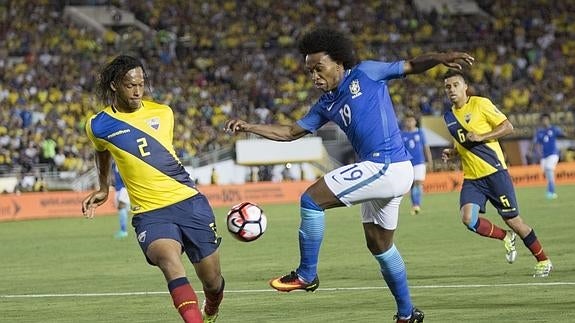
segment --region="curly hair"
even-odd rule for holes
[[[121,80],[129,70],[139,67],[144,71],[144,79],[147,80],[147,75],[141,61],[131,56],[125,55],[121,55],[116,57],[110,62],[103,67],[100,73],[96,91],[98,97],[103,103],[109,104],[113,102],[114,96],[114,91],[110,88],[110,84],[113,82],[119,83]]]
[[[342,64],[346,70],[358,64],[352,41],[341,32],[330,28],[321,27],[310,31],[303,35],[299,42],[298,48],[300,53],[304,56],[321,52],[325,52],[334,61]]]

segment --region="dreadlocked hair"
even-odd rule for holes
[[[144,75],[144,79],[147,80],[147,75],[143,65],[139,59],[126,55],[121,55],[116,57],[110,62],[104,66],[100,73],[96,91],[98,98],[103,102],[110,105],[113,101],[114,95],[114,91],[110,88],[110,84],[114,82],[118,84],[128,71],[138,67],[142,68]]]

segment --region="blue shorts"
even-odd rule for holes
[[[158,239],[172,239],[178,241],[182,246],[182,252],[185,252],[192,263],[197,263],[217,250],[221,241],[221,237],[217,233],[215,218],[211,207],[206,197],[200,193],[195,196],[160,209],[150,211],[138,214],[132,218],[132,224],[135,230],[139,244],[145,255],[147,249],[152,242]],[[146,255],[147,262],[154,265]]]
[[[500,215],[505,218],[512,218],[518,215],[519,211],[516,196],[511,178],[507,170],[503,170],[482,178],[473,180],[465,179],[463,183],[460,195],[460,207],[466,204],[471,203],[476,204],[480,206],[480,213],[485,213],[485,208],[487,199],[495,207]]]

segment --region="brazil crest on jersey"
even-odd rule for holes
[[[403,77],[403,61],[392,62],[364,61],[351,69],[346,71],[343,79],[336,89],[322,95],[303,118],[297,121],[298,125],[310,132],[314,132],[329,121],[336,123],[344,132],[361,161],[367,160],[380,163],[391,163],[409,160],[410,156],[403,144],[403,142],[386,82],[391,79]]]
[[[134,214],[149,211],[170,205],[186,199],[198,193],[191,178],[178,159],[172,146],[174,120],[172,111],[170,107],[149,101],[142,101],[142,107],[136,111],[131,113],[114,112],[111,107],[107,107],[89,120],[86,125],[86,133],[98,151],[109,150],[115,161],[128,192]]]
[[[444,114],[444,119],[450,134],[454,137],[455,146],[461,158],[464,178],[471,179],[478,179],[507,168],[501,147],[497,140],[493,140],[485,142],[471,142],[467,140],[466,136],[468,132],[473,132],[477,134],[484,134],[493,130],[504,121],[507,120],[506,116],[498,110],[489,99],[481,97],[472,96],[465,105],[460,108],[451,107],[453,108]]]

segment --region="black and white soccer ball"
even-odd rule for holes
[[[227,228],[233,237],[242,242],[250,242],[256,240],[262,236],[266,229],[267,225],[267,218],[263,210],[258,205],[248,202],[243,202],[232,207],[229,211],[227,217]]]

